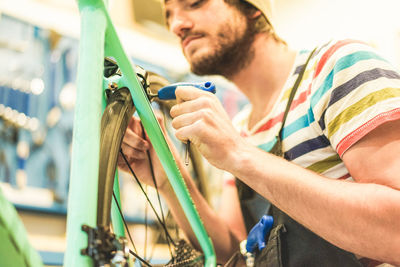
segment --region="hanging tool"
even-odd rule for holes
[[[270,231],[273,225],[274,220],[272,216],[267,215],[263,215],[259,222],[251,229],[248,235],[247,240],[243,240],[240,244],[240,250],[242,254],[245,258],[246,263],[246,267],[254,267],[255,259],[256,253],[257,255],[257,250],[260,251],[265,248],[267,240],[266,239],[267,235]]]

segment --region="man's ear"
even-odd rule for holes
[[[256,12],[251,13],[249,17],[251,18],[249,19],[256,19],[260,17],[261,15],[262,17],[262,12],[259,10],[254,11]]]

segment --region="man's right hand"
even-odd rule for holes
[[[160,161],[153,148],[147,135],[143,130],[143,127],[139,118],[132,117],[128,125],[121,147],[124,154],[130,166],[137,176],[143,183],[154,186],[148,155],[150,155],[157,184],[157,186],[161,191],[167,182],[168,184],[167,178]],[[119,155],[118,160],[118,165],[119,169],[126,172],[130,172],[126,162],[120,153]],[[166,132],[162,117],[158,115],[157,118],[161,126],[164,133]]]

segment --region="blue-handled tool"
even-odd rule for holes
[[[244,256],[246,267],[254,267],[255,263],[256,253],[257,255],[257,249],[260,251],[265,248],[266,244],[266,236],[270,231],[273,225],[273,217],[268,215],[264,215],[257,224],[253,227],[248,235],[247,240],[243,240],[240,244],[240,253]]]
[[[215,94],[216,92],[215,85],[211,82],[207,81],[207,82],[196,83],[184,82],[174,83],[164,87],[159,90],[157,94],[149,94],[149,98],[151,99],[156,97],[161,100],[169,100],[176,99],[175,91],[178,86],[190,86],[195,87],[202,90],[213,93]]]
[[[186,82],[182,82],[171,84],[160,89],[157,93],[158,94],[152,94],[148,92],[148,96],[151,101],[153,98],[157,98],[161,100],[169,100],[176,99],[175,91],[178,86],[190,86],[195,87],[202,90],[213,93],[215,94],[216,92],[215,85],[211,82],[207,81],[207,82],[194,83]],[[188,165],[189,163],[189,155],[190,141],[187,141],[186,145],[185,160],[185,164]]]
[[[266,241],[265,239],[267,235],[271,229],[273,225],[273,221],[274,221],[272,216],[264,215],[260,220],[251,230],[247,238],[246,248],[247,252],[249,252],[253,253],[257,248],[261,251],[266,245]]]

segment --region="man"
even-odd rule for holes
[[[270,9],[267,0],[165,0],[166,17],[169,29],[180,38],[183,51],[195,74],[220,74],[233,81],[248,98],[252,106],[239,114],[234,127],[217,98],[211,94],[191,87],[181,87],[176,90],[178,102],[171,110],[176,137],[182,141],[190,141],[211,164],[230,173],[270,202],[277,209],[289,215],[306,235],[326,246],[345,257],[367,258],[400,265],[400,75],[384,60],[365,44],[347,40],[329,43],[318,47],[312,55],[310,51],[294,51],[275,34],[270,15]],[[210,208],[197,190],[173,147],[172,149],[190,192],[215,247],[219,263],[226,262],[238,246],[238,242],[246,237],[246,232],[237,192],[231,180],[226,181],[225,194],[236,208],[221,217]],[[133,117],[124,139],[123,150],[129,157],[129,161],[145,182],[152,184],[145,155],[146,149],[155,154],[147,139],[142,138],[140,122]],[[160,189],[178,223],[194,245],[196,240],[159,163],[155,161],[154,166]],[[289,95],[307,60],[309,60],[293,100],[281,134],[282,121]],[[284,159],[268,153],[277,143],[277,136],[281,137]],[[328,256],[324,266],[332,266],[343,256]],[[304,253],[298,264],[314,262]],[[292,261],[291,255],[280,255],[284,264]],[[292,234],[291,225],[281,238]],[[353,267],[359,263],[355,259]]]

